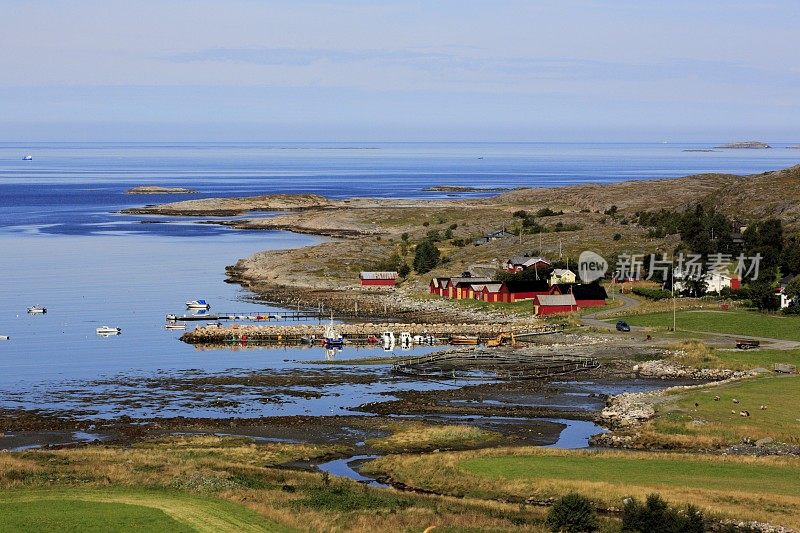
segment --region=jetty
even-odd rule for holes
[[[564,330],[561,325],[530,326],[501,324],[448,324],[386,323],[350,323],[337,325],[336,329],[343,336],[346,345],[365,345],[378,343],[383,332],[391,331],[396,334],[407,332],[412,336],[422,336],[430,338],[437,344],[447,344],[452,337],[461,336],[476,337],[481,344],[511,334],[520,342],[531,341],[538,336],[559,333]],[[213,326],[203,326],[182,334],[181,340],[190,344],[213,344],[240,343],[274,345],[298,345],[318,342],[325,335],[323,326],[305,324],[297,325],[233,324],[225,327]]]
[[[313,320],[321,321],[324,317],[319,312],[311,311],[287,311],[283,312],[275,311],[263,311],[265,312],[226,313],[204,313],[180,314],[167,314],[165,318],[169,321],[179,322],[200,321],[253,321],[257,322],[268,321],[290,321]]]

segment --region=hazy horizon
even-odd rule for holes
[[[8,0],[0,29],[0,142],[96,141],[411,142],[730,142],[744,140],[798,143],[800,62],[793,48],[800,4],[787,0],[758,3],[714,0],[700,4],[683,0],[663,5],[621,1],[612,4],[573,0],[555,3],[447,1],[434,4],[422,2],[225,2],[69,2],[64,0],[36,3]]]

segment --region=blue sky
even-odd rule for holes
[[[796,51],[800,1],[545,2],[411,1],[272,2],[251,0],[216,2],[16,1],[0,0],[0,140],[280,140],[661,141],[722,141],[751,138],[800,143],[800,55]]]

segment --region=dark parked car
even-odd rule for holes
[[[616,330],[622,332],[630,332],[631,330],[630,326],[624,321],[621,320],[616,323]]]

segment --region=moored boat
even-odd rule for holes
[[[170,322],[166,324],[165,323],[164,328],[170,330],[182,330],[186,329],[186,324],[174,322]]]
[[[0,340],[10,340],[10,336],[6,335],[0,335]]]
[[[121,328],[116,327],[104,326],[96,328],[96,334],[105,336],[109,335],[117,335],[121,333]]]
[[[186,302],[186,307],[189,309],[210,309],[211,306],[203,299],[194,300]]]
[[[32,314],[43,314],[47,313],[47,309],[45,307],[39,306],[32,306],[27,308],[27,313]]]

